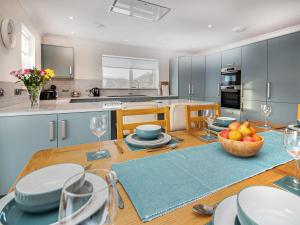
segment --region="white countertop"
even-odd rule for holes
[[[175,104],[189,104],[187,103],[196,104],[208,104],[213,102],[200,101],[181,99],[172,99],[156,100],[144,102],[125,102],[121,104],[117,105],[109,105],[110,102],[102,102],[80,103],[69,103],[70,99],[68,97],[67,99],[49,100],[40,101],[39,108],[31,109],[29,102],[24,103],[11,106],[0,109],[0,117],[9,116],[33,115],[44,114],[68,113],[81,112],[101,111],[108,110],[115,110],[122,107],[122,105],[126,104],[135,105],[143,105],[146,103],[158,103],[159,106],[165,106]]]

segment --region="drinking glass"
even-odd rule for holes
[[[213,123],[215,119],[215,110],[207,109],[209,110],[203,110],[203,115],[205,123],[206,121],[207,127],[207,133],[206,138],[212,138],[211,132],[210,131],[210,127]]]
[[[93,134],[98,137],[99,149],[100,152],[101,135],[102,137],[105,133],[107,129],[108,124],[107,117],[106,115],[100,115],[102,116],[93,117],[91,118],[90,123],[90,129],[92,133]]]
[[[272,107],[271,106],[266,104],[262,104],[261,107],[261,113],[264,117],[264,120],[265,122],[263,126],[259,126],[262,128],[269,129],[273,128],[269,125],[268,126],[267,118],[271,115],[272,111]]]
[[[295,189],[300,190],[300,132],[298,131],[294,131],[287,129],[284,132],[283,138],[283,142],[287,152],[294,158],[295,162],[295,176],[291,179],[287,180],[287,185]]]
[[[113,174],[108,170],[97,169],[95,170],[88,170],[82,173],[80,173],[70,178],[65,183],[62,190],[59,211],[59,216],[58,220],[60,225],[72,225],[76,224],[87,225],[111,225],[114,223],[117,213],[117,199],[118,199],[115,180]]]

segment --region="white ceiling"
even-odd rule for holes
[[[108,12],[113,0],[19,0],[27,13],[36,24],[43,34],[65,35],[102,41],[119,43],[157,48],[163,48],[172,50],[196,52],[228,44],[234,42],[294,25],[300,24],[300,0],[148,0],[148,1],[171,8],[171,12],[161,20],[156,22],[150,22],[131,17]],[[238,33],[232,32],[232,28],[236,26],[245,26],[248,30]],[[103,28],[97,28],[97,23],[104,24]],[[208,24],[212,24],[214,28],[208,29]],[[73,16],[73,20],[68,19],[69,16]],[[74,32],[73,36],[70,32]]]

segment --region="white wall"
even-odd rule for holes
[[[47,44],[62,46],[74,47],[75,51],[75,79],[102,79],[101,60],[102,55],[112,55],[134,57],[140,58],[144,58],[159,59],[159,67],[160,81],[169,81],[169,59],[173,57],[184,53],[157,49],[147,48],[120,44],[110,43],[71,38],[51,35],[47,35],[42,38],[42,43]]]
[[[36,61],[36,66],[40,68],[41,54],[40,44],[41,42],[41,37],[38,31],[34,27],[18,1],[19,0],[0,0],[0,22],[4,18],[10,18],[14,20],[16,29],[17,40],[16,47],[13,49],[9,50],[5,48],[0,37],[0,81],[16,81],[16,79],[12,77],[9,73],[13,70],[20,69],[21,67],[21,24],[23,23],[35,37],[36,53],[35,59]]]

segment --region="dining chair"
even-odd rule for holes
[[[193,130],[191,129],[195,127],[201,128],[200,127],[204,120],[203,116],[197,114],[196,116],[195,116],[190,113],[195,112],[212,109],[210,110],[215,110],[216,117],[218,117],[221,115],[221,111],[220,106],[217,102],[216,104],[198,105],[186,105],[185,109],[186,123],[186,127],[187,131]],[[194,127],[193,125],[194,123]]]
[[[149,108],[145,109],[118,109],[117,112],[117,137],[118,139],[122,139],[124,135],[124,131],[129,131],[129,133],[132,133],[137,126],[145,124],[155,124],[164,127],[165,131],[165,132],[169,132],[170,128],[170,111],[168,106],[166,107]],[[124,117],[127,116],[150,115],[154,115],[158,116],[158,114],[163,114],[165,119],[161,120],[156,119],[156,120],[140,122],[124,123]]]
[[[297,118],[297,120],[300,120],[300,104],[298,104]]]

